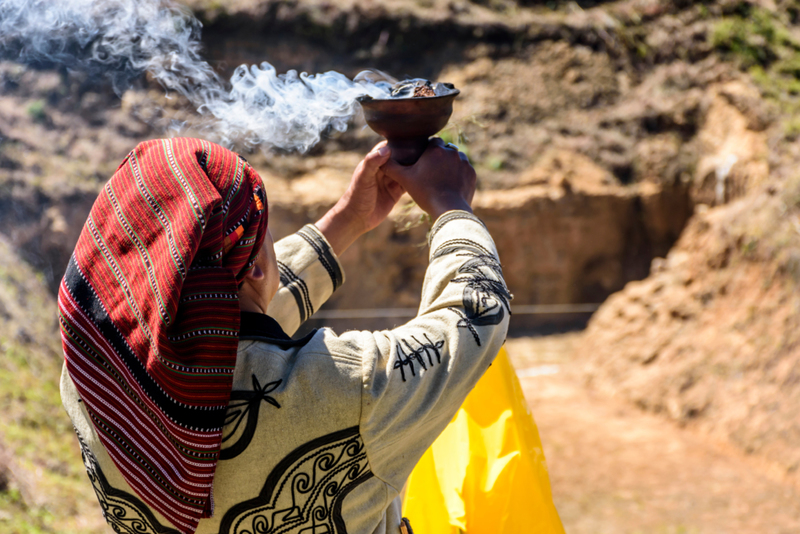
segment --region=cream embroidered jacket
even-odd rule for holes
[[[450,421],[474,385],[490,365],[505,339],[510,312],[509,300],[494,242],[483,224],[469,212],[451,211],[438,218],[429,235],[430,263],[426,273],[418,317],[388,332],[349,331],[339,335],[324,327],[296,341],[288,337],[327,300],[344,279],[341,266],[322,234],[312,224],[275,244],[282,284],[266,315],[243,313],[235,377],[214,484],[214,516],[199,523],[197,533],[244,534],[266,533],[397,534],[401,523],[399,493],[417,461]],[[77,431],[89,477],[108,521],[116,532],[155,534],[177,533],[163,517],[148,508],[133,492],[103,449],[66,370],[62,375],[62,399]]]

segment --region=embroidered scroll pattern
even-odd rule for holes
[[[272,397],[268,395],[282,384],[282,380],[272,381],[262,386],[256,376],[252,375],[253,390],[235,390],[231,392],[230,402],[225,417],[220,455],[220,460],[228,460],[234,458],[243,452],[250,443],[254,435],[258,422],[260,407],[263,401],[277,408],[282,406]],[[234,439],[238,434],[238,439],[232,444],[228,444]]]
[[[441,363],[441,350],[445,344],[445,340],[440,340],[435,342],[430,339],[427,334],[423,334],[426,342],[422,342],[414,336],[410,336],[417,348],[405,339],[400,340],[396,347],[397,356],[393,369],[399,369],[401,374],[402,380],[406,381],[405,367],[408,366],[412,376],[416,376],[415,364],[424,370],[434,366],[434,361],[433,356],[435,356],[437,365]]]
[[[154,515],[144,503],[135,496],[124,491],[111,487],[101,470],[98,461],[76,430],[83,460],[89,478],[101,506],[103,516],[113,531],[118,534],[180,534],[177,530],[161,525]]]
[[[368,463],[364,444],[356,426],[317,439],[298,448],[280,462],[269,475],[258,497],[241,503],[229,509],[222,519],[219,534],[346,534],[346,529],[341,514],[342,502],[348,493],[372,476]]]
[[[472,257],[456,271],[462,275],[450,281],[454,283],[466,283],[462,299],[464,310],[451,307],[447,309],[459,316],[458,327],[468,329],[479,347],[482,340],[475,326],[498,325],[504,318],[506,311],[511,314],[509,301],[513,298],[505,284],[500,263],[493,255],[473,252],[462,252],[456,255]]]

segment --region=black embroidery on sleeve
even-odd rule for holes
[[[503,279],[502,268],[498,260],[492,255],[464,252],[458,255],[473,257],[461,266],[457,272],[463,275],[450,281],[454,283],[465,283],[462,300],[464,311],[450,307],[449,310],[459,315],[460,319],[456,326],[460,328],[466,328],[471,332],[478,346],[482,346],[480,337],[475,327],[480,326],[497,325],[504,319],[506,310],[511,315],[510,302],[513,297],[507,288]]]
[[[433,241],[433,239],[443,226],[452,221],[457,220],[470,220],[479,224],[485,228],[485,224],[475,215],[467,212],[455,210],[444,214],[435,222],[429,234],[428,239],[429,246]]]
[[[272,381],[262,386],[256,376],[252,375],[253,390],[235,390],[231,392],[230,402],[226,414],[221,445],[220,460],[228,460],[234,458],[243,452],[249,445],[254,435],[258,423],[259,409],[263,401],[277,408],[281,407],[279,403],[268,394],[280,386],[282,380]],[[237,434],[240,436],[232,445],[226,446]],[[239,432],[240,426],[246,417],[245,427]]]
[[[342,516],[342,502],[351,491],[374,475],[369,469],[365,447],[356,426],[314,440],[299,447],[283,459],[270,473],[259,495],[255,498],[238,504],[229,509],[222,518],[219,534],[314,534],[318,533],[337,534],[346,534],[346,528]]]
[[[344,278],[338,263],[334,256],[330,247],[324,239],[319,234],[317,229],[312,225],[307,225],[296,233],[305,240],[316,252],[319,260],[330,276],[333,286],[334,292],[342,285]]]
[[[176,529],[161,525],[150,509],[137,497],[127,492],[112,487],[101,470],[98,461],[81,436],[76,430],[83,460],[90,481],[100,504],[104,518],[115,533],[122,534],[181,534]]]
[[[307,285],[304,280],[297,276],[287,265],[280,261],[277,261],[281,285],[288,289],[293,295],[296,301],[299,312],[301,323],[305,322],[314,312]]]
[[[408,366],[412,376],[416,376],[415,367],[415,363],[425,370],[434,365],[433,355],[436,357],[436,363],[441,363],[441,350],[445,344],[444,340],[434,342],[429,338],[427,334],[423,334],[426,342],[422,342],[414,336],[410,337],[418,347],[414,348],[407,340],[403,339],[398,343],[396,348],[397,356],[393,369],[399,369],[401,373],[402,381],[406,382],[405,367]],[[423,356],[427,357],[427,365]],[[405,348],[409,351],[407,354]]]
[[[457,272],[466,276],[450,280],[455,283],[463,282],[467,283],[467,287],[477,289],[481,294],[481,298],[493,297],[499,300],[510,313],[509,302],[513,297],[507,288],[503,279],[502,267],[495,256],[484,254],[479,255],[463,252],[462,256],[472,256],[473,259],[467,261],[459,268]]]
[[[477,345],[481,347],[481,342],[480,337],[477,331],[473,325],[469,317],[463,313],[460,309],[449,307],[448,309],[458,315],[460,319],[457,324],[457,327],[462,328],[468,329],[471,333]]]
[[[399,369],[401,373],[402,381],[405,383],[406,379],[404,367],[408,365],[412,374],[412,376],[416,376],[414,368],[414,362],[404,352],[402,346],[398,344],[396,349],[397,353],[396,360],[393,369]]]
[[[431,261],[445,255],[457,252],[471,252],[480,255],[491,255],[491,252],[483,246],[478,243],[468,239],[459,238],[457,239],[448,240],[441,244],[431,256]]]

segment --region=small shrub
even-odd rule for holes
[[[768,98],[778,98],[781,93],[781,89],[777,80],[761,66],[754,66],[747,70],[753,80],[759,87],[763,95]]]
[[[749,22],[749,30],[765,39],[770,44],[775,44],[777,41],[778,33],[773,16],[765,10],[761,9],[756,9],[751,14]]]
[[[779,58],[778,48],[787,45],[793,45],[788,32],[775,18],[770,12],[762,9],[752,9],[747,17],[737,16],[725,18],[716,23],[711,33],[710,38],[712,46],[718,50],[732,54],[738,58],[746,68],[755,65],[767,66]]]
[[[469,157],[468,137],[464,134],[462,127],[457,123],[451,123],[437,134],[445,143],[451,143],[457,146],[460,152],[461,151]]]
[[[448,128],[441,131],[437,134],[445,143],[452,143],[456,140],[457,136],[453,128]]]
[[[716,23],[711,34],[711,43],[714,48],[733,51],[745,44],[747,39],[745,24],[743,20],[738,18],[726,18]]]
[[[45,102],[42,100],[36,100],[28,105],[26,112],[31,119],[35,122],[41,123],[46,121],[47,115],[45,108]]]
[[[740,252],[744,258],[752,259],[755,258],[758,247],[758,240],[755,236],[750,236],[743,240],[740,246]]]
[[[486,162],[486,167],[494,171],[498,171],[502,169],[505,165],[505,161],[500,157],[490,157]]]
[[[776,69],[779,73],[792,76],[795,78],[800,79],[800,55],[796,54],[792,54],[789,58],[781,61],[776,65]]]
[[[784,136],[787,140],[792,141],[797,140],[800,136],[800,118],[796,117],[792,117],[784,122]]]

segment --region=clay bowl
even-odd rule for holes
[[[363,109],[366,121],[372,130],[386,138],[392,151],[392,159],[403,165],[413,165],[426,149],[429,137],[440,131],[447,123],[453,111],[453,101],[460,92],[454,88],[451,93],[442,96],[387,99],[374,99],[368,96],[357,98]]]

